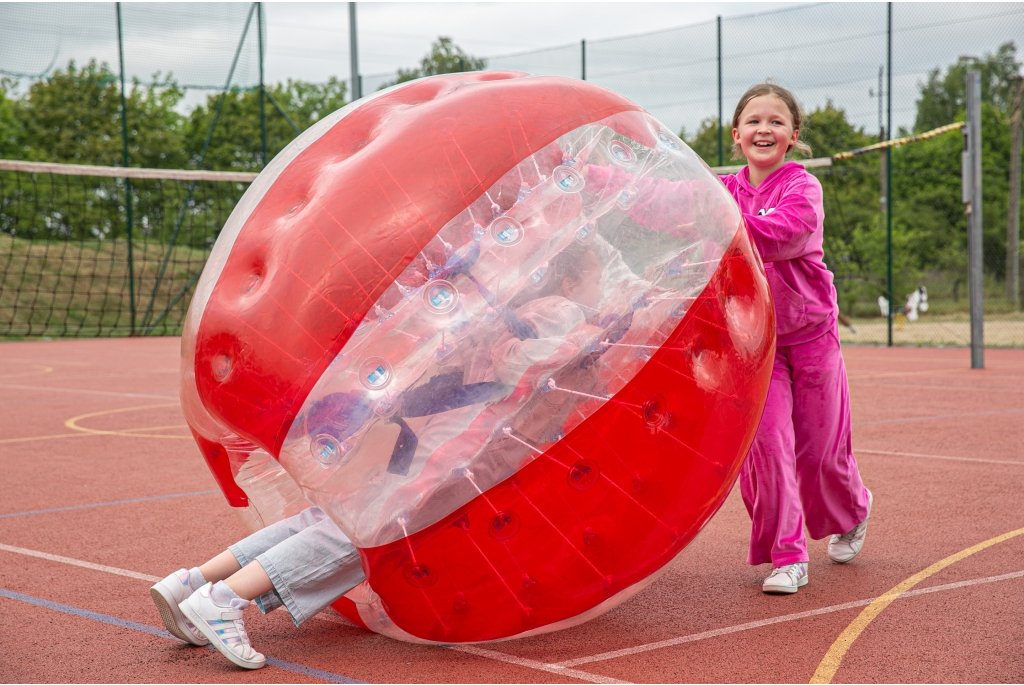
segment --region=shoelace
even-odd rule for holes
[[[799,566],[794,564],[786,567],[781,567],[773,569],[770,578],[778,575],[787,574],[794,582],[798,581],[801,576],[801,570]]]
[[[838,538],[839,540],[844,542],[849,543],[853,541],[858,537],[862,530],[863,525],[863,524],[858,524],[855,528],[847,533],[839,535]]]

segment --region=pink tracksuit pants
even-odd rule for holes
[[[747,564],[756,565],[771,562],[774,567],[808,561],[804,524],[813,539],[848,532],[868,516],[868,494],[862,482],[852,448],[848,382],[841,353],[837,329],[834,325],[827,333],[809,342],[777,348],[765,410],[753,443],[740,473],[741,495],[753,522]]]

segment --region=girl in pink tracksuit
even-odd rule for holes
[[[776,312],[777,344],[772,377],[762,420],[740,476],[741,494],[753,523],[747,561],[751,566],[770,562],[774,569],[763,585],[764,592],[791,594],[807,583],[808,556],[804,525],[815,540],[831,535],[828,552],[833,562],[846,563],[861,550],[872,503],[871,493],[864,487],[852,449],[848,383],[838,338],[836,290],[823,260],[823,208],[821,183],[796,163],[783,161],[791,148],[809,152],[809,148],[798,140],[802,116],[792,93],[774,84],[759,84],[742,95],[733,119],[734,153],[745,156],[749,164],[736,175],[721,178],[738,203],[750,235],[764,262]]]

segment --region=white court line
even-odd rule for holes
[[[876,598],[860,600],[746,623],[628,648],[611,651],[551,664],[555,668],[576,666],[589,663],[614,659],[682,644],[754,629],[785,622],[866,606]],[[1024,577],[1024,570],[1001,575],[958,582],[909,591],[901,595],[899,599],[942,591]]]
[[[527,659],[467,645],[451,646],[450,649],[481,657],[513,664],[546,672],[566,676],[593,683],[610,683],[615,684],[628,682],[564,667],[558,667]],[[80,567],[150,582],[158,582],[161,578],[132,571],[24,548],[0,544],[0,550]],[[335,622],[353,625],[346,620],[342,619]]]
[[[854,453],[862,453],[911,457],[969,462],[985,463],[1024,466],[1024,462],[960,457],[922,454],[896,451],[887,451],[855,448]]]
[[[623,683],[627,682],[575,669],[574,666],[608,660],[772,625],[865,606],[871,603],[875,598],[864,599],[702,632],[638,646],[611,651],[550,664],[469,645],[448,646],[448,649],[476,656],[594,683]],[[151,582],[158,582],[160,578],[136,572],[8,545],[0,544],[0,550],[26,555]],[[1024,570],[1005,574],[912,590],[901,595],[898,599],[1024,577]]]
[[[0,544],[0,550],[39,558],[51,561],[68,564],[94,570],[151,582],[158,582],[161,578],[114,567],[92,563],[85,561],[9,545]]]
[[[449,649],[489,659],[525,667],[549,673],[566,676],[593,683],[624,683],[629,682],[574,669],[566,661],[561,664],[548,664],[525,658],[507,654],[470,645],[449,646]]]

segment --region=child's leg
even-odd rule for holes
[[[224,580],[243,568],[233,553],[229,550],[226,550],[197,568],[207,582],[216,582]]]
[[[167,629],[180,639],[195,645],[204,645],[208,641],[181,613],[179,606],[206,582],[216,583],[237,574],[258,555],[299,531],[323,519],[325,515],[317,507],[311,507],[297,515],[272,525],[244,539],[197,568],[180,570],[169,575],[151,588],[151,596]],[[251,568],[240,576],[239,590],[246,594],[265,586],[264,592],[270,594],[272,589],[266,576],[259,564],[251,564]]]
[[[182,611],[209,642],[234,663],[245,668],[261,668],[265,663],[264,657],[251,646],[244,626],[243,613],[253,599],[264,613],[284,604],[295,624],[299,625],[326,607],[365,579],[357,549],[336,525],[318,509],[297,522],[303,526],[254,558],[249,557],[266,543],[256,534],[232,546],[229,551],[243,567],[224,581],[205,585],[179,605]],[[268,528],[268,539],[288,527],[278,524]]]
[[[753,565],[770,563],[775,567],[808,561],[806,542],[803,532],[803,521],[796,481],[796,467],[794,446],[793,403],[788,348],[779,348],[776,353],[773,372],[764,412],[753,443],[741,469],[740,481],[742,498],[753,521],[747,563]]]
[[[260,609],[265,612],[282,605],[287,609],[297,627],[365,580],[357,549],[331,519],[326,517],[256,557],[256,563],[247,566],[225,582],[242,597],[236,586],[251,595],[269,583],[268,591],[257,598]]]
[[[845,534],[868,517],[868,493],[862,482],[852,448],[851,425],[848,384],[837,332],[833,330],[810,342],[792,347],[794,420],[797,449],[797,479],[807,527],[812,538],[820,539],[832,534]]]

